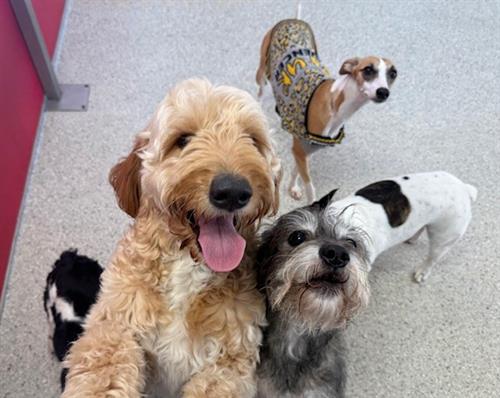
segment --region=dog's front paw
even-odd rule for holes
[[[302,191],[299,187],[295,185],[290,188],[289,191],[290,196],[295,200],[300,200],[302,197]]]

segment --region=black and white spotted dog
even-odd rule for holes
[[[103,270],[101,266],[94,260],[78,254],[76,250],[69,250],[62,253],[59,259],[55,262],[51,271],[47,277],[44,295],[44,307],[49,325],[49,347],[59,361],[63,360],[71,345],[83,331],[82,326],[87,313],[96,300],[100,287],[100,276]],[[64,389],[65,369],[61,375],[61,384]]]
[[[465,183],[447,172],[437,171],[402,176],[373,183],[345,198],[335,202],[327,209],[326,216],[336,222],[335,235],[348,237],[364,248],[366,268],[370,270],[371,266],[378,255],[387,249],[403,242],[414,243],[425,229],[429,239],[429,251],[427,257],[415,270],[414,277],[417,282],[423,282],[430,274],[432,266],[441,259],[464,234],[470,222],[472,214],[471,203],[476,200],[477,190],[474,186]]]
[[[348,237],[340,237],[335,234],[335,224],[325,216],[325,211],[335,191],[309,206],[297,209],[280,217],[273,227],[264,233],[257,257],[259,277],[259,288],[266,293],[268,326],[264,331],[264,339],[260,354],[261,361],[258,371],[258,397],[296,397],[335,398],[344,397],[345,373],[345,347],[342,330],[350,318],[367,303],[369,294],[366,273],[363,268],[364,251]]]

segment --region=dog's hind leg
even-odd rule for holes
[[[417,283],[422,283],[427,279],[431,272],[433,265],[439,261],[449,250],[458,239],[445,243],[437,244],[431,242],[428,255],[424,263],[417,267],[414,273],[414,278]]]
[[[302,146],[300,140],[293,138],[292,152],[294,156],[296,167],[295,167],[303,182],[306,190],[306,196],[309,203],[312,203],[315,199],[316,193],[310,177],[310,174],[308,162],[307,153]],[[290,184],[290,194],[294,199],[298,200],[302,197],[302,193],[297,183],[296,175],[292,175],[292,180]]]
[[[292,171],[290,180],[289,189],[289,193],[292,198],[299,201],[302,196],[302,193],[299,184],[299,176],[298,169],[297,165],[295,165]]]
[[[429,252],[425,262],[415,269],[414,278],[416,282],[421,283],[425,281],[429,275],[433,266],[442,258],[461,237],[465,232],[468,222],[464,224],[463,220],[456,220],[459,222],[448,222],[442,221],[427,226],[427,230],[429,239]]]

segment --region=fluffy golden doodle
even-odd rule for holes
[[[138,397],[146,395],[197,397],[247,397],[255,395],[254,376],[261,336],[260,328],[265,322],[264,300],[256,289],[256,277],[250,258],[254,249],[256,230],[259,220],[277,210],[280,167],[271,145],[267,123],[257,103],[249,94],[231,87],[213,86],[205,80],[187,80],[176,86],[164,99],[145,132],[138,134],[133,151],[112,169],[109,179],[115,189],[120,207],[136,220],[120,242],[109,265],[102,275],[102,290],[86,321],[83,335],[72,347],[65,364],[69,369],[64,397]]]

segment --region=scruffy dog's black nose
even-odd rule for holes
[[[390,91],[386,88],[378,88],[376,91],[376,96],[379,101],[384,101],[389,97],[390,93]]]
[[[350,259],[350,257],[346,249],[339,245],[329,244],[330,245],[325,245],[320,248],[319,254],[323,261],[330,266],[334,268],[341,268],[347,265]]]
[[[248,203],[252,195],[252,190],[248,182],[245,178],[236,175],[228,174],[219,174],[212,180],[209,193],[210,202],[216,207],[223,210],[232,211],[242,208]]]

